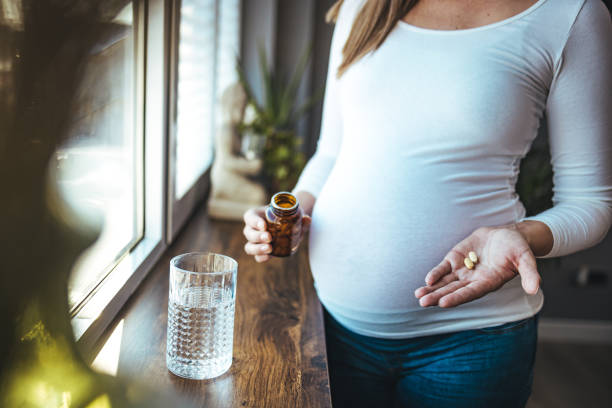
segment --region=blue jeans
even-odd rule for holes
[[[378,408],[407,407],[427,408],[432,407],[472,408],[479,407],[495,408],[512,407],[524,407],[531,393],[537,336],[537,316],[495,327],[407,339],[396,340],[375,338],[356,334],[343,327],[325,311],[325,325],[332,400],[334,408],[374,407]]]

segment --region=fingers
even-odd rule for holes
[[[271,253],[272,249],[270,245],[268,244],[258,244],[250,242],[247,242],[244,247],[245,252],[250,255],[266,255]]]
[[[264,209],[261,207],[250,209],[246,211],[243,217],[245,224],[243,234],[248,241],[244,247],[245,252],[250,255],[254,255],[256,262],[264,262],[269,260],[272,249],[270,244],[272,240],[272,236],[267,230],[267,224],[264,218]],[[302,223],[295,226],[296,229],[301,229],[300,233],[303,235],[309,228],[311,224],[311,217],[305,214],[302,219]]]
[[[270,256],[268,255],[257,255],[253,258],[255,258],[255,261],[259,263],[268,261],[270,258]]]
[[[253,229],[260,231],[266,231],[266,223],[263,217],[263,211],[260,207],[256,209],[250,209],[246,211],[243,217],[245,224]]]
[[[453,281],[459,280],[455,274],[447,274],[443,278],[433,285],[429,286],[419,287],[415,292],[415,297],[420,298],[444,286]]]
[[[245,252],[250,255],[254,255],[255,261],[261,263],[269,260],[272,249],[270,244],[271,240],[271,235],[267,230],[267,225],[263,217],[263,208],[256,208],[245,211],[244,218],[245,226],[243,230],[244,235],[248,241],[244,247]]]
[[[536,294],[539,289],[541,278],[537,270],[536,260],[533,254],[530,250],[525,250],[519,258],[517,268],[518,268],[518,272],[521,278],[521,284],[526,293],[531,294]]]
[[[438,300],[438,306],[443,308],[454,307],[459,305],[479,298],[496,289],[497,288],[491,287],[490,281],[477,280],[457,289],[454,291],[442,297]]]
[[[439,300],[445,296],[454,292],[461,288],[466,286],[470,283],[467,281],[453,281],[430,293],[422,297],[419,302],[421,306],[425,307],[429,306],[433,306],[439,304]]]
[[[428,286],[432,286],[446,275],[451,273],[454,270],[458,270],[463,268],[463,263],[464,255],[457,250],[457,246],[448,253],[440,264],[435,267],[427,274],[425,278],[425,282]]]
[[[243,230],[243,234],[248,241],[255,243],[269,243],[271,240],[271,235],[268,231],[262,232],[259,230],[254,229],[250,226],[246,225]]]
[[[307,215],[304,215],[302,219],[301,223],[297,223],[293,226],[292,231],[295,234],[299,234],[301,241],[301,239],[308,231],[310,227],[311,223],[311,217]]]
[[[452,271],[452,267],[450,263],[447,259],[444,259],[439,265],[434,268],[426,275],[425,279],[425,283],[430,286],[434,284],[444,276],[448,274]]]
[[[306,215],[304,215],[302,221],[303,233],[304,233],[309,230],[312,220],[312,219],[310,216]]]

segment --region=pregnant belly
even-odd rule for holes
[[[494,212],[489,216],[474,215],[485,213],[478,206],[489,209],[493,206],[500,207],[500,203],[492,202],[478,204],[462,205],[454,192],[443,185],[435,186],[425,191],[413,187],[422,184],[422,180],[404,176],[399,180],[393,180],[393,174],[385,179],[374,177],[342,177],[334,170],[319,196],[314,209],[310,237],[310,263],[317,290],[324,303],[327,298],[337,304],[375,312],[399,311],[418,308],[418,303],[413,293],[415,289],[423,285],[425,276],[429,270],[439,263],[451,248],[478,227],[486,225],[498,225],[510,222],[515,218],[515,211],[506,206],[509,210]]]

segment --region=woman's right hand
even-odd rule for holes
[[[244,247],[246,253],[250,255],[254,255],[257,262],[264,262],[268,260],[272,251],[271,243],[271,235],[267,230],[267,226],[264,213],[266,206],[253,208],[246,211],[243,217],[244,218],[245,226],[243,230],[243,233],[247,240],[247,242]]]
[[[246,211],[243,217],[245,224],[243,233],[247,240],[247,242],[244,247],[246,253],[255,257],[255,261],[260,263],[268,261],[272,251],[271,240],[272,238],[270,232],[267,231],[267,224],[265,220],[265,206],[253,208]],[[302,224],[300,241],[309,228],[311,219],[308,215],[304,214],[302,220]]]

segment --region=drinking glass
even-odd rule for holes
[[[169,370],[179,376],[191,379],[207,379],[219,376],[230,368],[232,361],[233,336],[235,305],[235,295],[238,263],[230,257],[212,253],[187,253],[173,258],[170,263],[167,344],[166,364]]]

